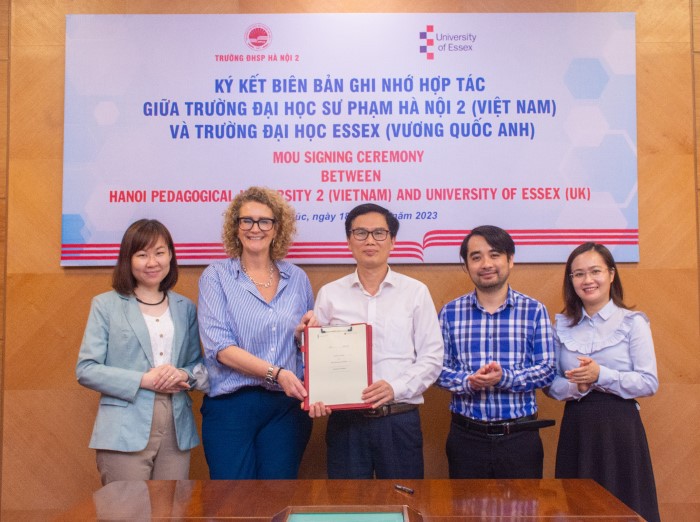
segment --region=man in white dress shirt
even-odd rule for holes
[[[328,478],[424,478],[422,434],[418,406],[423,403],[423,392],[435,382],[442,368],[443,342],[434,304],[427,287],[421,282],[391,270],[388,261],[395,244],[399,223],[393,214],[381,206],[367,203],[357,206],[346,216],[345,229],[349,248],[357,264],[356,272],[321,287],[313,310],[319,325],[333,325],[369,323],[373,332],[372,359],[373,383],[363,390],[361,399],[372,407],[368,410],[336,410],[329,417],[326,437]],[[311,404],[310,415],[316,417],[332,413],[323,403]]]

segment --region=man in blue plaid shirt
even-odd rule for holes
[[[481,226],[472,230],[461,245],[460,255],[476,290],[445,304],[439,315],[445,346],[444,364],[437,385],[452,392],[450,407],[452,419],[446,446],[450,478],[542,478],[543,450],[538,429],[554,422],[537,420],[536,389],[548,386],[555,377],[555,359],[551,325],[546,308],[543,304],[510,288],[507,281],[514,262],[515,244],[507,232],[495,226]]]

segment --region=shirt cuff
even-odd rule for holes
[[[392,382],[386,381],[391,386],[394,393],[394,399],[392,399],[396,402],[400,402],[408,398],[407,387],[403,383],[397,382]]]
[[[593,383],[593,386],[597,385],[602,388],[606,388],[616,379],[615,370],[612,370],[604,366],[600,365],[599,366],[600,369],[599,374],[597,381]]]
[[[495,387],[499,389],[510,389],[514,380],[514,372],[511,370],[502,368],[502,374],[501,378]]]
[[[466,394],[467,393],[473,393],[474,391],[471,387],[468,379],[468,375],[465,375],[464,379],[463,377],[463,388]]]

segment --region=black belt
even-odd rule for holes
[[[452,412],[452,422],[468,430],[473,431],[490,436],[502,436],[521,431],[536,430],[554,425],[556,421],[549,419],[537,420],[537,414],[532,415],[515,419],[490,422],[477,421]]]
[[[393,403],[391,404],[386,404],[378,408],[365,410],[362,412],[365,417],[376,418],[412,411],[418,408],[418,404],[400,403]]]

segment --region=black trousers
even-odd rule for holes
[[[369,418],[357,411],[335,411],[329,417],[326,436],[328,479],[384,479],[413,478],[420,479],[424,478],[423,442],[419,411],[415,410],[379,418]]]
[[[452,422],[448,436],[446,446],[450,479],[474,479],[543,478],[543,447],[538,430],[523,431],[501,436],[495,436],[478,433]]]

